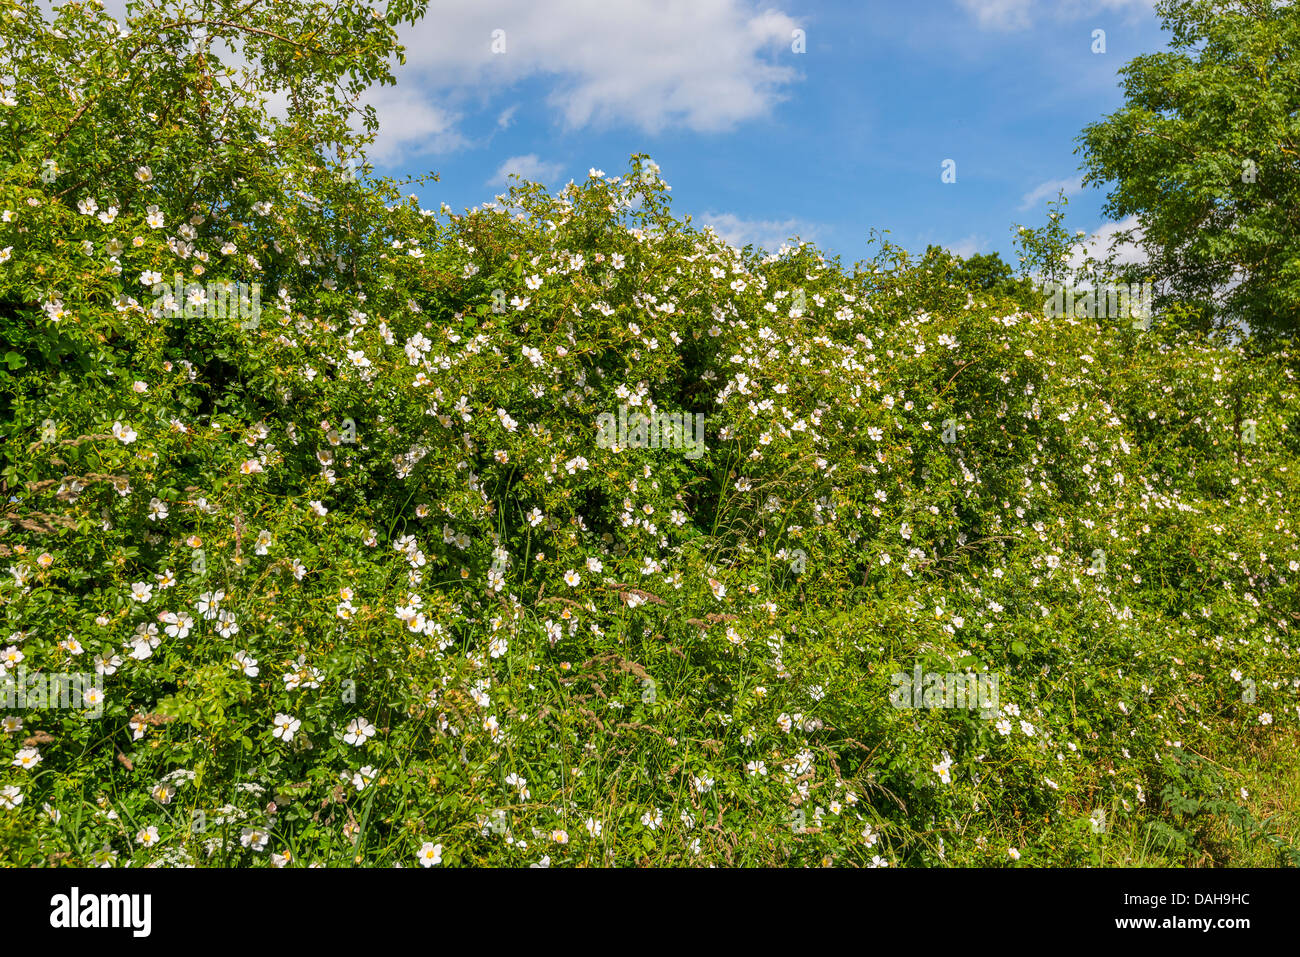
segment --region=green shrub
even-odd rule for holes
[[[665,185],[648,157],[552,194],[523,182],[489,209],[426,211],[390,180],[350,177],[311,145],[330,135],[336,157],[361,149],[308,94],[339,78],[340,58],[309,51],[290,83],[305,102],[279,122],[211,78],[216,58],[175,61],[179,42],[156,23],[136,25],[137,47],[110,37],[92,6],[68,4],[48,26],[30,4],[4,8],[10,74],[32,78],[2,106],[0,325],[7,346],[0,378],[4,651],[9,673],[102,672],[102,717],[74,707],[12,712],[0,735],[31,766],[0,769],[0,854],[8,863],[415,864],[424,851],[446,864],[1080,864],[1098,860],[1097,820],[1157,822],[1193,842],[1174,797],[1183,755],[1296,731],[1298,674],[1291,641],[1300,558],[1294,532],[1297,396],[1290,354],[1255,359],[1227,340],[1109,320],[1053,319],[985,290],[883,243],[875,260],[848,270],[810,247],[741,251],[671,215]],[[999,711],[893,707],[893,675],[915,669],[999,676]],[[704,416],[704,453],[598,442],[600,417],[623,408]],[[155,309],[160,281],[257,284],[260,316]],[[351,65],[369,77],[391,46],[390,19],[356,48]],[[309,46],[307,14],[290,6],[275,32]],[[272,42],[261,64],[285,72],[296,60]],[[1046,255],[1052,239],[1032,234],[1025,249]]]

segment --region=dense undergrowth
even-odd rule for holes
[[[389,181],[349,178],[264,114],[231,108],[200,151],[211,176],[192,186],[196,159],[171,147],[193,131],[168,106],[166,83],[129,98],[107,39],[83,94],[122,131],[116,141],[72,104],[18,93],[0,107],[0,299],[3,498],[0,660],[10,673],[90,672],[102,678],[102,717],[78,708],[11,710],[1,720],[0,857],[6,864],[226,864],[1080,865],[1114,863],[1117,838],[1167,863],[1297,863],[1297,850],[1234,773],[1232,756],[1296,739],[1298,707],[1297,391],[1293,357],[1161,322],[1054,317],[947,280],[886,243],[875,261],[848,269],[805,244],[772,254],[735,248],[671,215],[658,169],[638,155],[623,176],[593,175],[553,195],[526,183],[490,209],[426,211]],[[998,711],[894,708],[892,675],[914,670],[997,675]],[[599,416],[621,409],[705,415],[704,454],[597,442]],[[261,316],[169,315],[154,299],[177,272],[191,283],[258,283]],[[103,30],[65,7],[63,32]],[[40,133],[77,114],[57,147]]]

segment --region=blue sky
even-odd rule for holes
[[[1149,0],[938,0],[843,2],[720,0],[477,0],[448,4],[434,0],[422,22],[404,32],[408,63],[397,70],[398,86],[372,92],[382,132],[371,153],[380,173],[396,176],[436,170],[442,180],[418,191],[424,206],[476,207],[503,190],[504,174],[514,170],[555,188],[595,167],[622,174],[631,153],[649,152],[671,186],[675,214],[710,223],[733,242],[757,241],[773,249],[793,233],[852,263],[867,254],[870,229],[889,230],[892,240],[918,252],[932,242],[964,254],[997,251],[1013,262],[1011,235],[1014,223],[1040,224],[1059,183],[1070,185],[1069,227],[1108,234],[1101,190],[1080,191],[1076,137],[1084,126],[1121,105],[1118,70],[1135,55],[1164,48],[1167,41]],[[940,181],[945,159],[956,162],[956,183]],[[1105,30],[1105,53],[1093,53],[1094,30]],[[805,53],[794,53],[794,30],[804,30]]]

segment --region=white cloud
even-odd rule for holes
[[[801,22],[770,5],[767,0],[492,0],[430,0],[421,20],[397,28],[407,61],[392,68],[398,86],[370,88],[362,97],[379,115],[380,131],[368,154],[379,161],[393,163],[412,155],[446,153],[472,145],[457,126],[462,116],[488,108],[493,97],[527,80],[541,84],[540,100],[568,128],[621,125],[653,133],[673,126],[714,133],[769,114],[799,77],[802,58],[791,51],[792,33]],[[497,128],[504,129],[516,119],[516,105],[497,114]],[[125,0],[106,0],[109,10],[124,19]],[[493,53],[493,32],[503,31],[504,53]]]
[[[1085,256],[1089,255],[1099,260],[1104,260],[1115,242],[1116,234],[1122,231],[1134,230],[1135,241],[1117,244],[1116,249],[1116,263],[1121,265],[1136,264],[1146,262],[1147,256],[1139,244],[1142,237],[1142,231],[1139,225],[1138,216],[1128,216],[1123,221],[1104,224],[1086,238],[1083,247],[1072,256],[1068,266],[1074,270],[1082,267]]]
[[[770,252],[775,252],[792,237],[810,241],[815,241],[816,229],[812,224],[793,218],[782,220],[760,220],[744,219],[732,213],[719,213],[707,212],[697,217],[700,224],[710,226],[724,241],[741,248],[752,243]]]
[[[559,176],[564,168],[562,163],[550,163],[540,160],[536,153],[507,158],[501,165],[493,178],[488,181],[487,185],[508,185],[510,175],[517,175],[529,181],[547,183]]]
[[[626,125],[651,133],[675,125],[698,131],[721,131],[765,115],[784,97],[784,89],[798,78],[790,40],[798,22],[780,11],[753,7],[754,0],[716,0],[664,3],[659,0],[553,0],[479,0],[473,3],[433,0],[423,20],[400,31],[407,62],[395,71],[399,90],[411,101],[439,104],[429,108],[449,117],[471,100],[479,103],[525,80],[541,80],[547,90],[545,101],[567,127]],[[405,123],[405,115],[395,110],[392,122],[381,124],[381,140]],[[391,151],[421,150],[416,137],[402,135]]]
[[[375,108],[380,124],[379,134],[367,153],[370,159],[385,162],[395,161],[408,153],[447,153],[468,146],[468,141],[456,128],[460,115],[435,105],[415,90],[392,87],[375,87],[368,91],[363,100]]]

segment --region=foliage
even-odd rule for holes
[[[1300,63],[1295,54],[1300,41],[1300,7],[1268,0],[1164,0],[1156,7],[1172,37],[1169,51],[1139,56],[1122,69],[1126,105],[1083,131],[1080,148],[1085,151],[1085,184],[1113,184],[1105,212],[1116,220],[1136,215],[1150,260],[1148,267],[1160,284],[1160,308],[1178,300],[1194,307],[1187,318],[1194,327],[1238,326],[1264,338],[1293,337],[1300,328],[1300,129]]]
[[[347,73],[379,77],[400,8],[365,35],[367,8],[338,7],[338,28],[276,14],[280,42],[245,47],[255,70],[302,72],[298,95],[314,105],[279,121],[215,80],[204,96],[183,96],[217,71],[216,55],[183,56],[177,16],[149,6],[123,46],[91,5],[68,4],[46,25],[33,4],[3,8],[27,85],[3,92],[0,175],[0,332],[13,355],[0,379],[4,440],[0,659],[8,672],[97,672],[106,697],[101,718],[75,707],[6,714],[0,733],[17,758],[0,771],[0,858],[11,864],[277,864],[1082,864],[1097,853],[1090,815],[1182,826],[1158,798],[1176,777],[1175,754],[1296,734],[1297,390],[1288,355],[1249,360],[1226,338],[1168,326],[1047,317],[1005,297],[1006,273],[989,262],[938,269],[887,243],[851,270],[809,247],[741,251],[673,217],[658,168],[638,154],[622,176],[592,175],[554,195],[521,181],[499,203],[461,214],[423,209],[390,180],[350,176],[337,160],[364,147],[310,91]],[[998,713],[891,706],[892,675],[922,670],[999,675]],[[597,442],[598,417],[623,408],[704,415],[705,453]],[[261,287],[261,316],[217,315],[200,301],[223,281]],[[155,285],[181,271],[204,285],[175,312]],[[1059,255],[1062,238],[1027,236],[1026,257]],[[263,25],[218,1],[206,21]],[[148,85],[121,76],[152,56]]]
[[[940,247],[931,245],[926,249],[921,268],[939,268],[948,282],[969,287],[972,291],[1013,301],[1028,310],[1041,306],[1041,298],[1028,277],[1015,275],[1012,266],[1003,261],[997,253],[976,254],[963,258]]]

